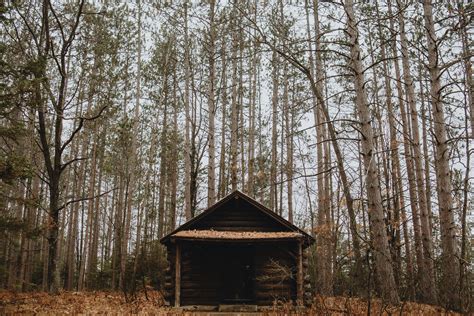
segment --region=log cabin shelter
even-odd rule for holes
[[[169,264],[164,288],[165,298],[168,303],[177,307],[203,305],[207,306],[240,305],[271,306],[275,301],[304,303],[310,296],[309,277],[305,274],[308,264],[305,250],[316,241],[311,236],[263,205],[240,191],[236,190],[178,228],[162,238],[160,242],[166,246]]]

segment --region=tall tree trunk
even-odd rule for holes
[[[438,46],[438,42],[433,19],[433,6],[431,0],[425,0],[423,3],[424,21],[428,46],[428,68],[431,81],[431,102],[434,130],[436,154],[435,158],[436,173],[438,184],[438,200],[440,219],[441,241],[442,254],[441,257],[441,267],[442,273],[441,278],[440,297],[443,304],[449,308],[460,309],[459,286],[459,273],[458,244],[456,234],[456,227],[454,219],[454,211],[452,197],[452,187],[449,160],[449,151],[444,113],[444,107],[441,86],[441,68],[439,64]]]
[[[98,162],[98,179],[96,192],[90,201],[90,203],[94,203],[94,213],[92,214],[91,225],[91,231],[89,251],[88,258],[88,265],[86,273],[86,287],[89,288],[91,287],[91,280],[96,276],[97,270],[98,257],[100,218],[101,209],[100,206],[100,199],[103,175],[104,154],[106,139],[106,129],[104,126],[103,129],[96,139],[99,144],[97,156]]]
[[[239,37],[239,74],[238,97],[238,104],[240,105],[238,117],[238,143],[240,146],[239,154],[240,152],[240,182],[239,187],[245,192],[246,185],[245,182],[246,169],[245,156],[245,133],[244,98],[245,93],[244,88],[244,80],[243,78],[245,69],[244,68],[244,45],[246,45],[244,42],[244,38],[241,34]]]
[[[425,100],[425,91],[424,86],[422,82],[425,76],[422,71],[423,67],[420,67],[419,75],[420,95],[421,108],[422,128],[423,149],[424,161],[424,177],[427,209],[429,218],[428,216],[429,228],[431,232],[433,229],[433,225],[432,221],[433,217],[431,204],[432,206],[432,195],[430,171],[430,155],[428,149],[428,124],[427,119],[431,115],[427,111]]]
[[[158,237],[161,237],[165,235],[164,227],[165,211],[165,202],[167,177],[166,177],[169,160],[168,157],[168,101],[167,75],[165,70],[164,90],[165,88],[164,95],[163,106],[164,104],[163,113],[163,120],[162,124],[163,128],[161,132],[160,149],[159,187],[158,208]]]
[[[209,122],[208,139],[208,196],[207,201],[208,207],[214,204],[216,200],[215,173],[215,114],[216,110],[215,97],[215,45],[216,35],[215,14],[215,0],[210,0],[209,3],[209,28],[208,59],[209,64],[208,93],[208,118]]]
[[[92,137],[91,161],[90,172],[88,187],[88,206],[86,228],[85,226],[86,231],[85,236],[83,242],[83,251],[81,255],[81,262],[79,271],[78,290],[81,291],[83,290],[86,282],[86,277],[87,273],[86,269],[89,258],[89,249],[91,242],[93,219],[95,210],[94,207],[95,206],[94,199],[96,181],[97,161],[97,137],[95,137],[95,127],[91,137],[86,137],[86,141],[90,141]]]
[[[473,40],[472,36],[469,36],[469,27],[472,22],[472,10],[470,10],[470,3],[463,4],[462,1],[458,2],[459,16],[460,25],[459,32],[461,37],[462,45],[462,52],[464,56],[465,79],[465,83],[467,96],[467,105],[469,110],[468,112],[470,119],[471,135],[474,139],[474,77],[471,59],[472,59],[472,54]]]
[[[191,71],[189,46],[190,46],[188,31],[188,3],[184,1],[184,52],[184,64],[185,80],[184,95],[185,117],[185,151],[184,155],[185,165],[185,204],[185,216],[186,220],[190,220],[192,217],[192,209],[191,186],[191,174],[192,170],[191,165],[191,154],[190,131],[190,122],[191,118],[190,113],[190,97],[189,93],[190,89],[190,71]]]
[[[222,69],[221,79],[222,81],[222,101],[221,134],[219,168],[219,193],[218,197],[219,199],[225,196],[227,191],[226,163],[226,137],[227,115],[227,111],[228,97],[227,93],[228,89],[227,84],[227,69],[226,46],[226,42],[225,39],[222,43],[221,51]]]
[[[238,93],[238,68],[237,59],[239,46],[238,33],[238,22],[236,21],[237,17],[235,15],[231,24],[232,26],[232,84],[231,107],[231,162],[230,166],[231,182],[232,191],[237,189],[238,156],[238,120],[240,108],[239,104]],[[235,10],[233,14],[237,14]]]
[[[417,266],[417,279],[419,284],[420,284],[422,295],[428,291],[427,286],[429,282],[427,278],[428,274],[424,272],[426,270],[424,262],[421,237],[421,230],[417,199],[417,193],[415,179],[415,173],[414,169],[413,156],[411,152],[410,140],[409,136],[411,133],[410,131],[408,118],[404,102],[405,96],[402,86],[402,81],[400,67],[397,59],[394,63],[398,102],[398,104],[400,111],[403,139],[404,152],[407,174],[410,205],[412,216],[414,239],[415,250]],[[395,41],[392,41],[391,50],[393,56],[398,56],[398,51]],[[393,19],[390,19],[390,26],[393,31],[394,29],[394,24]],[[391,16],[391,6],[389,2],[389,13]],[[401,178],[401,169],[398,177]],[[401,182],[398,187],[402,187]]]
[[[350,185],[345,168],[343,155],[338,142],[338,134],[335,129],[332,119],[329,114],[323,91],[324,74],[321,51],[321,38],[319,16],[319,1],[313,0],[313,15],[315,34],[315,61],[313,64],[313,59],[312,50],[310,50],[310,67],[309,71],[304,71],[311,84],[313,94],[316,99],[316,103],[312,110],[315,118],[317,141],[318,145],[323,142],[324,126],[327,126],[330,138],[336,158],[337,167],[340,175],[349,218],[349,227],[351,232],[355,261],[355,265],[351,273],[355,279],[355,289],[357,293],[362,290],[364,279],[363,264],[361,254],[361,249],[357,227],[356,217],[353,204],[353,199],[350,190]],[[325,192],[323,189],[324,184],[318,176],[318,205],[325,205]],[[317,149],[318,165],[318,175],[322,176],[324,166],[319,157],[324,161],[322,148]],[[307,25],[309,25],[309,15],[307,11]],[[308,36],[311,33],[308,28]],[[319,187],[322,191],[319,194]]]
[[[277,153],[277,126],[278,122],[277,117],[278,117],[279,89],[279,72],[278,68],[279,62],[278,54],[274,51],[272,55],[272,118],[271,155],[270,178],[269,184],[270,186],[270,209],[277,211],[278,206],[277,205]]]
[[[258,46],[257,40],[255,39],[252,43],[249,47],[249,52],[252,57],[250,73],[251,86],[250,90],[251,94],[249,105],[249,118],[248,151],[248,169],[247,192],[250,196],[254,196],[254,183],[255,181],[254,176],[255,154],[255,121],[257,101],[257,90],[258,56],[257,50]],[[253,11],[254,19],[256,19],[258,4],[257,0],[253,2],[252,9]],[[253,35],[256,39],[256,30],[255,30]]]
[[[288,63],[284,63],[284,88],[283,101],[285,122],[286,146],[286,159],[285,168],[287,187],[287,191],[288,221],[293,223],[293,168],[294,170],[293,161],[293,137],[294,115],[293,115],[289,100],[289,84]],[[292,100],[291,104],[295,104],[294,100]]]
[[[121,289],[123,288],[122,280],[123,282],[122,275],[123,273],[120,265],[122,254],[122,239],[124,238],[123,233],[123,221],[124,199],[124,191],[125,187],[124,180],[124,173],[120,173],[117,177],[116,181],[118,185],[118,197],[116,198],[116,202],[114,206],[114,234],[113,241],[112,264],[112,289],[115,290],[117,289],[117,280],[118,282],[118,288]],[[117,272],[118,274],[118,280],[117,277]]]
[[[401,39],[402,65],[404,81],[406,88],[407,99],[410,113],[412,132],[412,143],[413,157],[415,168],[415,174],[417,189],[417,200],[420,213],[420,221],[422,233],[423,256],[425,265],[426,281],[424,293],[426,302],[432,304],[436,304],[437,298],[435,287],[433,250],[431,230],[429,224],[429,215],[427,206],[425,186],[423,178],[424,177],[421,154],[418,118],[418,114],[415,100],[414,83],[410,71],[408,51],[408,41],[405,32],[405,24],[401,2],[398,0],[397,3],[399,11],[398,15],[400,39]]]
[[[170,182],[170,224],[168,228],[168,233],[174,230],[176,226],[177,208],[177,203],[178,173],[178,160],[173,158],[170,164],[170,174],[169,178]],[[170,147],[171,157],[178,157],[179,154],[178,149],[178,141],[179,137],[178,124],[178,98],[177,94],[178,84],[176,71],[176,67],[174,67],[173,86],[173,102],[174,106],[173,113],[173,123],[172,136]]]
[[[388,117],[390,140],[390,146],[389,146],[393,172],[392,179],[392,186],[394,194],[394,198],[395,222],[397,226],[396,242],[398,248],[398,272],[401,272],[400,248],[402,244],[399,231],[400,229],[400,220],[402,225],[405,244],[405,255],[407,268],[409,296],[412,300],[415,299],[414,273],[411,254],[410,241],[408,234],[408,230],[407,221],[405,213],[405,201],[403,191],[401,168],[399,154],[399,143],[397,135],[396,114],[394,110],[391,96],[393,95],[389,71],[389,63],[386,59],[388,54],[387,53],[386,44],[381,44],[381,59],[385,61],[382,63],[384,72],[385,87],[387,96],[386,101],[388,113]],[[378,33],[381,39],[384,39],[383,34],[382,27],[380,23],[381,18],[378,4],[376,7],[379,20],[378,27]],[[390,18],[390,27],[392,32],[394,32],[394,22]],[[391,5],[389,0],[388,4],[388,10],[390,16],[391,14]],[[398,68],[398,64],[395,66]]]
[[[384,221],[383,207],[380,192],[379,175],[375,162],[374,141],[373,132],[371,124],[371,117],[365,89],[365,82],[360,48],[358,43],[359,35],[357,27],[357,22],[355,18],[354,7],[352,0],[345,0],[344,5],[347,17],[347,31],[350,37],[351,59],[351,67],[354,72],[354,76],[356,96],[356,105],[361,127],[361,147],[366,177],[366,186],[369,211],[369,218],[371,225],[371,234],[373,239],[372,243],[378,280],[381,290],[383,299],[390,303],[395,304],[399,303],[399,298],[397,288],[395,282]]]

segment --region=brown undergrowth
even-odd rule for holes
[[[318,296],[314,298],[312,306],[303,310],[296,307],[292,304],[277,304],[270,310],[261,314],[270,316],[277,315],[292,315],[296,316],[311,315],[375,315],[447,315],[452,316],[461,314],[446,310],[442,307],[416,303],[412,302],[403,302],[397,306],[393,306],[385,304],[379,299],[372,299],[369,305],[367,300],[361,298],[351,297],[330,297]]]
[[[108,314],[175,315],[219,315],[219,313],[199,312],[193,312],[165,307],[163,297],[159,291],[140,292],[133,300],[126,300],[122,292],[62,292],[57,295],[50,295],[43,292],[19,293],[8,291],[0,291],[0,315],[29,314],[49,315]],[[298,308],[288,303],[277,303],[272,307],[257,314],[266,316],[281,315],[368,315],[369,305],[367,301],[360,298],[338,297],[323,297],[319,296],[314,299],[313,307],[304,309]],[[449,312],[440,307],[408,302],[404,302],[398,306],[390,306],[383,304],[381,300],[373,299],[370,305],[370,315],[459,315],[453,312]],[[241,315],[257,315],[249,313],[237,313]]]

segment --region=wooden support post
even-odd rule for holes
[[[181,282],[181,252],[180,245],[177,241],[176,245],[175,266],[175,307],[180,307],[180,302]]]
[[[297,247],[298,247],[297,256],[297,304],[299,305],[303,305],[304,303],[304,285],[303,264],[303,248],[302,241],[299,241]]]

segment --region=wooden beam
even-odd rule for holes
[[[297,298],[297,304],[299,305],[303,305],[304,303],[304,283],[303,262],[303,246],[301,240],[297,245],[298,249],[297,250]]]
[[[175,267],[175,307],[180,307],[180,303],[181,285],[181,254],[180,243],[176,243]]]

